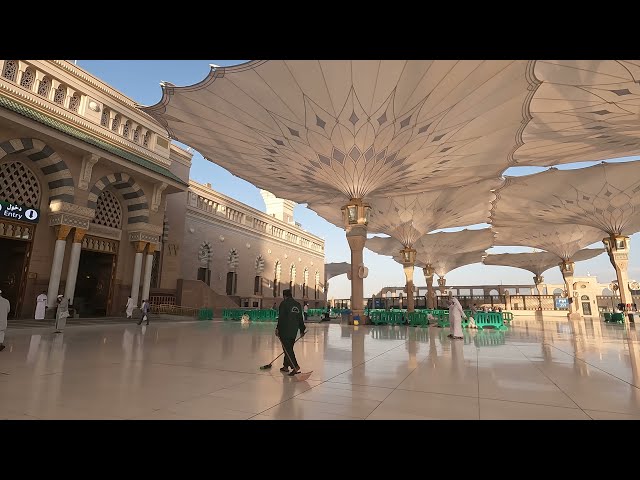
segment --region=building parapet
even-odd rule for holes
[[[233,199],[211,189],[210,185],[203,185],[190,179],[190,186],[187,201],[187,208],[226,218],[229,221],[245,228],[286,242],[312,251],[324,256],[324,240],[296,226],[287,223],[258,210],[243,204]]]

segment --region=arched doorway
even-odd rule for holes
[[[119,245],[119,241],[89,234],[84,237],[81,246],[81,253],[78,268],[77,280],[73,300],[73,305],[81,317],[103,316],[110,312],[113,295],[113,288]],[[95,216],[91,223],[93,225],[105,227],[114,231],[122,229],[123,213],[120,202],[109,189],[104,189],[97,198],[95,210]]]
[[[0,286],[2,296],[10,302],[10,308],[9,319],[20,315],[24,297],[31,254],[36,225],[39,218],[39,211],[42,191],[37,178],[25,163],[18,161],[10,161],[0,165]]]
[[[589,316],[592,314],[591,311],[590,301],[589,296],[585,295],[581,295],[581,301],[583,313],[585,316]]]

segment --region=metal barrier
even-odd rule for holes
[[[199,311],[202,309],[191,307],[187,307],[170,304],[159,304],[153,305],[153,303],[150,307],[151,313],[156,314],[164,314],[182,316],[196,317],[199,316]]]
[[[223,320],[240,320],[245,313],[252,322],[276,322],[278,311],[271,309],[223,309]]]

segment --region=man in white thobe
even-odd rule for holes
[[[462,318],[467,318],[460,303],[456,297],[451,297],[449,304],[449,317],[451,332],[448,337],[455,339],[463,339],[462,326]]]
[[[126,315],[127,319],[131,319],[132,317],[133,311],[135,306],[131,296],[129,296],[127,301],[126,308]]]
[[[7,329],[8,321],[8,315],[10,311],[10,303],[7,299],[2,296],[2,292],[0,289],[0,351],[5,349],[4,341],[5,335],[5,330]]]
[[[47,296],[44,290],[37,298],[37,303],[35,311],[35,320],[41,320],[45,319],[46,308],[47,302]]]

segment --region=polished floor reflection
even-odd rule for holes
[[[0,359],[0,419],[490,419],[640,419],[640,340],[635,326],[609,325],[593,320],[574,321],[518,317],[507,331],[465,331],[463,340],[449,340],[449,329],[378,326],[374,327],[310,323],[308,333],[295,347],[303,371],[314,370],[308,382],[296,382],[279,372],[280,358],[269,372],[258,370],[281,352],[271,324],[244,324],[225,322],[162,323],[146,327],[115,325],[67,328],[62,336],[35,330],[9,330]]]

